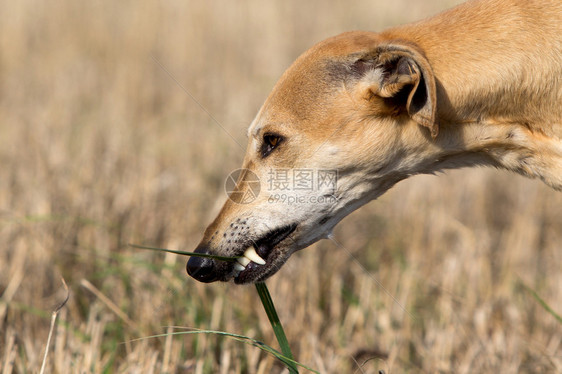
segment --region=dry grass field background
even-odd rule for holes
[[[251,346],[209,334],[148,337],[185,328],[211,329],[246,335],[278,347],[254,287],[197,283],[185,274],[186,258],[130,248],[127,242],[192,251],[225,197],[224,178],[241,164],[246,129],[278,77],[303,50],[326,37],[351,29],[376,30],[425,17],[458,1],[256,1],[112,2],[57,0],[50,2],[0,1],[0,363],[3,373],[39,372],[48,335],[51,312],[66,297],[60,278],[67,281],[71,297],[60,313],[48,356],[47,373],[286,373],[274,358]],[[326,240],[294,255],[268,285],[297,360],[322,373],[545,373],[562,372],[562,325],[534,296],[533,291],[558,314],[562,313],[562,195],[535,181],[489,169],[466,169],[439,176],[415,176],[344,220],[335,231],[340,246]]]

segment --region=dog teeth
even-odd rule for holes
[[[251,261],[250,259],[244,256],[237,258],[237,263],[244,267],[246,267]]]
[[[245,270],[247,265],[251,262],[261,265],[265,265],[266,261],[258,255],[254,247],[252,246],[247,248],[242,257],[237,258],[236,262],[234,265],[234,277],[238,276],[241,272]]]
[[[256,263],[260,265],[265,265],[266,261],[258,255],[254,247],[250,246],[251,247],[248,247],[244,253],[243,258]]]

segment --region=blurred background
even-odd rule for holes
[[[279,76],[301,52],[324,38],[352,29],[377,30],[425,17],[458,3],[452,0],[410,1],[209,1],[121,2],[56,0],[49,2],[0,0],[0,363],[3,373],[39,372],[48,335],[51,313],[66,296],[60,277],[67,281],[71,297],[59,315],[47,361],[47,373],[282,373],[284,367],[259,349],[227,338],[210,335],[149,336],[175,331],[171,326],[220,330],[249,336],[278,347],[254,287],[229,284],[198,284],[185,274],[185,257],[130,248],[128,242],[182,250],[194,250],[205,228],[226,198],[223,180],[242,163],[246,129]],[[535,181],[491,169],[466,169],[441,175],[413,177],[344,220],[334,233],[341,246],[325,240],[297,254],[267,283],[297,360],[321,373],[532,372],[562,372],[562,325],[553,312],[562,313],[562,195]]]

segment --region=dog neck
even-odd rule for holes
[[[455,123],[446,123],[441,126],[441,132],[428,149],[432,156],[425,160],[431,160],[425,167],[424,173],[431,173],[441,170],[473,166],[491,166],[506,169],[531,178],[538,178],[557,190],[562,190],[562,176],[559,172],[562,168],[562,141],[558,138],[547,136],[528,127],[523,124],[504,119],[478,119],[480,120],[459,121]]]

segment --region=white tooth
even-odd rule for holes
[[[238,272],[244,271],[245,270],[245,266],[239,263],[235,263],[234,266],[234,270]]]
[[[251,261],[249,258],[242,256],[244,257],[241,257],[237,258],[237,262],[243,266],[247,266]]]
[[[258,255],[254,247],[250,246],[244,253],[244,257],[260,265],[265,265],[266,261]]]

